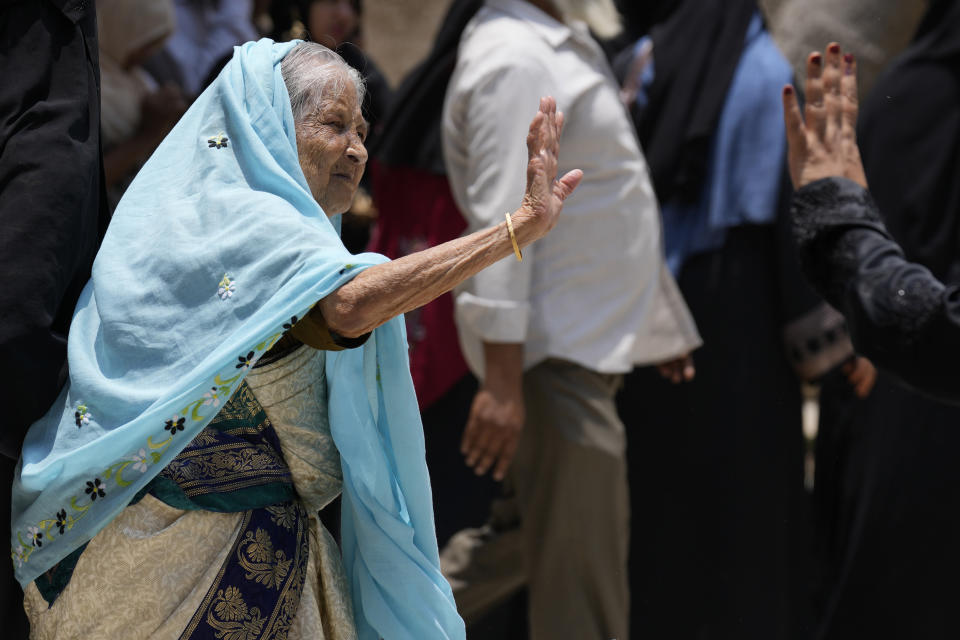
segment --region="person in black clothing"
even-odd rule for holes
[[[960,567],[960,553],[955,544],[960,528],[955,506],[960,499],[960,473],[953,453],[960,444],[960,409],[902,385],[889,373],[881,371],[876,392],[859,405],[851,421],[833,435],[817,466],[830,469],[830,475],[817,479],[816,491],[829,498],[831,512],[821,514],[822,530],[829,542],[825,562],[828,585],[818,638],[877,637],[941,638],[953,635],[956,626],[950,611],[960,592],[953,579]],[[872,262],[872,273],[856,268],[871,290],[857,293],[862,311],[874,326],[853,327],[870,337],[882,326],[900,326],[907,334],[868,341],[882,367],[891,365],[926,348],[948,350],[957,343],[942,335],[939,345],[920,333],[935,327],[951,285],[960,284],[960,184],[960,93],[956,81],[960,68],[960,3],[950,0],[933,1],[913,43],[878,80],[875,90],[862,107],[858,137],[871,194],[850,183],[811,184],[797,203],[810,222],[809,205],[829,194],[841,220],[888,236],[878,241],[861,232],[840,242],[838,262],[847,264],[863,256]],[[828,65],[820,78],[826,89],[843,88],[836,81],[841,71],[853,75],[852,59],[843,67],[836,45],[827,48]],[[950,374],[938,380],[930,373],[948,373],[934,366],[922,384],[949,394]],[[848,286],[833,281],[834,296],[850,297]],[[928,267],[929,273],[907,265],[904,258]],[[845,118],[852,124],[857,113],[849,108]],[[822,103],[838,102],[827,90]],[[895,239],[903,253],[889,245]]]
[[[808,60],[807,102],[802,114],[793,86],[783,88],[791,179],[797,188],[792,205],[793,233],[805,275],[822,296],[845,315],[856,350],[909,385],[939,399],[960,404],[960,372],[955,365],[960,357],[960,285],[939,280],[926,266],[909,260],[888,230],[869,191],[856,137],[857,100],[856,91],[856,62],[851,54],[841,57],[840,47],[828,52],[826,68],[822,67],[815,52]],[[940,138],[938,144],[957,147],[955,142]],[[956,8],[956,3],[942,2],[938,6]]]
[[[0,404],[4,409],[0,443],[0,520],[3,530],[10,531],[10,483],[24,433],[52,404],[66,380],[66,336],[76,301],[89,276],[91,265],[108,220],[100,149],[99,74],[95,8],[90,0],[0,0],[0,145],[0,316]],[[25,638],[27,632],[20,587],[14,582],[11,562],[3,562],[0,571],[0,612],[5,638]]]
[[[665,0],[637,3],[631,14],[641,24],[654,24],[649,36],[630,46],[616,62],[654,184],[663,219],[666,257],[705,343],[695,354],[696,378],[675,386],[652,368],[641,368],[626,377],[617,405],[627,427],[631,509],[641,519],[630,531],[631,632],[637,638],[805,638],[809,619],[805,598],[807,568],[800,380],[813,378],[840,364],[853,353],[839,317],[807,287],[798,268],[787,225],[790,188],[787,172],[783,123],[776,92],[793,74],[767,32],[757,3],[751,0]]]

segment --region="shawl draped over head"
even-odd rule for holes
[[[298,161],[293,118],[279,63],[296,43],[275,44],[267,39],[243,45],[211,87],[200,96],[139,173],[118,206],[73,317],[68,346],[70,380],[51,410],[28,431],[14,487],[12,553],[20,583],[24,586],[92,538],[214,417],[256,360],[311,306],[368,267],[386,260],[377,254],[350,255],[343,247],[336,227],[313,199]],[[342,550],[360,638],[463,638],[464,630],[448,585],[440,573],[422,431],[408,368],[403,318],[395,318],[374,331],[363,348],[327,354],[329,419],[343,466]]]
[[[100,54],[101,78],[101,125],[104,144],[108,147],[124,141],[135,134],[140,124],[141,114],[141,103],[149,88],[139,68],[130,66],[130,58],[144,49],[159,49],[174,31],[175,22],[173,0],[98,0],[97,7],[98,39]]]

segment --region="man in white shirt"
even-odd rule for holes
[[[461,448],[478,475],[492,469],[497,480],[510,476],[520,510],[523,564],[530,595],[531,638],[628,638],[627,554],[629,514],[625,458],[626,437],[613,401],[621,376],[638,364],[681,362],[700,342],[694,323],[663,261],[659,215],[647,168],[605,57],[580,17],[600,35],[612,35],[619,22],[610,0],[489,0],[463,33],[456,68],[447,91],[443,121],[444,153],[450,184],[471,231],[497,223],[520,202],[525,187],[520,169],[527,163],[521,136],[542,95],[553,95],[565,116],[560,173],[579,167],[585,174],[579,189],[566,201],[563,216],[550,236],[526,251],[522,262],[505,259],[463,285],[456,297],[456,321],[467,362],[483,383],[474,400]],[[692,377],[692,365],[681,365],[677,377]]]

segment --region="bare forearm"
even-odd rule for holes
[[[522,343],[484,343],[485,376],[483,384],[474,398],[461,445],[461,451],[466,457],[466,464],[482,475],[496,463],[493,476],[498,481],[503,479],[514,456],[525,421],[522,380],[524,347]]]
[[[334,332],[347,337],[361,336],[394,317],[424,305],[494,263],[512,254],[512,245],[505,220],[493,227],[396,260],[369,268],[322,300],[315,308]],[[556,181],[560,132],[564,117],[556,112],[556,102],[550,97],[541,98],[539,110],[531,124],[527,139],[528,156],[527,187],[521,207],[512,215],[517,242],[522,247],[549,232],[556,223],[564,200],[575,190],[583,175],[580,170],[572,170]]]
[[[330,327],[339,334],[349,337],[362,335],[400,314],[408,312],[426,304],[497,261],[512,255],[512,247],[505,222],[495,226],[392,261],[371,267],[357,275],[354,279],[323,299],[318,307]],[[515,223],[518,240],[524,243],[523,225]]]
[[[522,396],[522,384],[524,347],[522,343],[497,343],[483,342],[484,362],[484,376],[483,387],[502,397],[509,397]]]

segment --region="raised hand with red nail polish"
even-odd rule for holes
[[[794,87],[787,85],[783,90],[783,102],[788,144],[788,164],[793,185],[797,188],[823,178],[838,176],[850,179],[865,187],[867,186],[859,150],[856,143],[856,124],[858,108],[856,62],[852,53],[843,54],[839,43],[830,43],[825,57],[818,52],[811,53],[807,61],[806,102],[802,113]]]

